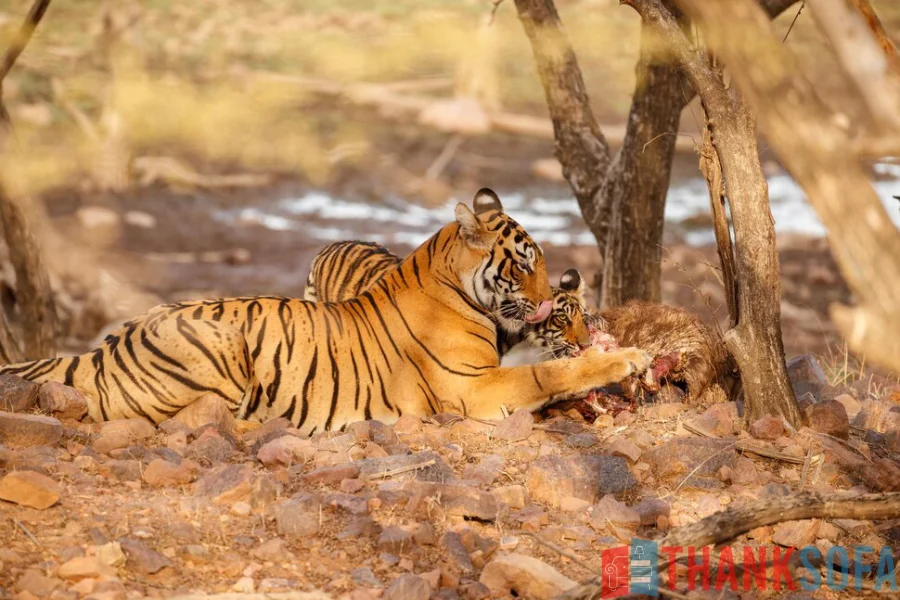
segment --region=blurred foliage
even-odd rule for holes
[[[82,177],[96,167],[98,140],[91,140],[70,109],[64,109],[54,91],[54,79],[70,104],[105,136],[104,119],[114,114],[127,147],[135,156],[146,154],[177,156],[226,168],[298,172],[314,182],[328,181],[330,152],[342,144],[364,142],[371,133],[363,120],[331,119],[325,127],[321,118],[322,105],[299,85],[264,76],[272,73],[317,78],[338,82],[386,82],[460,76],[477,57],[479,27],[486,22],[494,4],[488,0],[242,0],[73,0],[54,2],[4,88],[23,149],[15,169],[35,193]],[[582,68],[597,115],[605,123],[624,120],[634,85],[634,67],[639,45],[639,18],[614,0],[557,1],[558,6]],[[495,74],[497,103],[506,111],[540,115],[547,114],[530,49],[510,0],[501,3],[491,26],[493,57],[483,57]],[[807,60],[822,62],[823,54],[810,19],[801,17],[788,43],[803,46]],[[31,0],[6,0],[0,12],[0,45],[5,48]],[[889,29],[900,19],[900,6],[891,0],[874,3]],[[785,31],[794,11],[778,20]]]

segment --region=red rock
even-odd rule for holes
[[[128,538],[123,538],[118,541],[127,558],[126,567],[134,570],[142,574],[150,575],[155,574],[168,567],[173,567],[174,563],[170,559],[156,551],[150,548],[142,542]]]
[[[462,474],[462,478],[466,480],[473,480],[480,484],[489,486],[499,477],[505,466],[505,460],[502,456],[494,454],[483,457],[477,464],[473,464],[467,465]]]
[[[731,476],[732,483],[739,485],[750,486],[757,483],[759,474],[755,464],[751,459],[745,458],[739,458],[735,464]]]
[[[38,404],[42,411],[54,414],[59,418],[63,419],[80,420],[88,413],[88,400],[81,392],[74,388],[66,386],[58,382],[51,381],[41,384],[39,391]]]
[[[849,419],[853,420],[860,411],[862,407],[859,401],[850,394],[840,394],[834,399],[843,405]]]
[[[98,557],[78,557],[70,560],[61,565],[57,571],[58,576],[64,579],[71,580],[79,580],[87,578],[97,578],[103,576],[115,576],[115,570],[102,562]]]
[[[319,532],[320,521],[321,498],[315,494],[299,494],[273,507],[276,524],[279,535],[303,538]]]
[[[822,400],[822,393],[828,386],[828,382],[816,358],[811,355],[801,355],[787,362],[787,370],[794,393],[797,399],[809,392],[818,401]]]
[[[809,520],[784,522],[776,525],[772,538],[773,542],[779,545],[787,547],[802,548],[811,545],[816,539],[820,521],[814,519]]]
[[[646,498],[632,508],[640,515],[640,520],[642,525],[652,525],[656,524],[661,516],[668,518],[671,513],[671,506],[666,502],[658,498]]]
[[[253,468],[248,465],[223,465],[212,470],[202,477],[195,485],[195,496],[211,497],[213,504],[231,503],[244,499],[250,494],[254,480]]]
[[[526,472],[526,485],[533,500],[558,508],[562,498],[571,497],[579,498],[595,503],[601,496],[609,493],[618,494],[637,485],[637,481],[628,469],[625,460],[620,457],[600,456],[575,456],[566,458],[551,455],[542,457],[533,461]]]
[[[215,429],[210,428],[205,430],[195,441],[188,445],[185,452],[185,457],[201,461],[207,461],[211,463],[225,462],[231,459],[234,449],[232,444]]]
[[[591,524],[597,531],[605,531],[610,523],[614,526],[623,528],[630,531],[635,531],[641,526],[641,516],[637,511],[618,501],[611,495],[606,495],[595,506],[591,516]]]
[[[97,435],[91,445],[100,453],[107,454],[113,450],[124,448],[137,444],[156,435],[157,430],[150,422],[142,418],[134,418],[111,421],[100,424]]]
[[[21,412],[32,409],[37,402],[39,385],[12,374],[0,374],[0,411]]]
[[[303,479],[306,483],[313,484],[323,484],[327,485],[338,484],[345,479],[352,479],[358,477],[360,473],[359,465],[352,463],[347,463],[339,465],[317,469],[303,475]]]
[[[379,550],[396,554],[400,554],[411,549],[412,545],[412,536],[410,532],[396,525],[391,525],[384,528],[378,538],[377,545]]]
[[[625,438],[622,437],[618,437],[607,447],[606,452],[611,455],[625,457],[631,464],[635,463],[640,459],[642,452],[640,448],[636,444]]]
[[[750,434],[757,439],[768,440],[774,440],[784,434],[784,426],[781,418],[769,415],[767,415],[755,421],[750,426]]]
[[[531,434],[534,423],[534,418],[530,411],[524,410],[518,410],[502,421],[494,430],[492,434],[492,438],[512,442],[526,439]]]
[[[447,531],[442,538],[442,546],[448,558],[461,573],[466,574],[471,574],[474,570],[469,551],[463,543],[460,534],[454,531]]]
[[[261,446],[279,436],[284,434],[292,425],[288,419],[282,418],[278,418],[267,421],[260,426],[242,434],[242,439],[245,445],[252,448],[251,452],[256,453]]]
[[[549,600],[574,587],[576,583],[561,574],[549,565],[535,558],[515,553],[511,553],[493,560],[483,570],[479,581],[486,586],[494,597],[507,596],[513,594],[518,597],[540,600]]]
[[[591,506],[591,503],[583,499],[571,497],[565,497],[560,502],[560,509],[564,512],[582,512]]]
[[[417,416],[407,414],[403,414],[393,426],[394,432],[398,435],[409,435],[417,433],[422,430],[423,423],[421,418]]]
[[[38,509],[46,509],[57,503],[61,495],[62,490],[58,483],[46,476],[33,471],[13,471],[0,479],[0,499],[17,504]]]
[[[197,429],[206,424],[213,424],[217,430],[234,433],[235,429],[235,420],[230,407],[221,397],[215,394],[209,393],[204,395],[177,413],[173,418],[183,423],[190,429]]]
[[[264,444],[257,453],[257,459],[268,467],[279,465],[291,466],[296,463],[304,463],[314,459],[316,451],[309,439],[303,439],[290,435],[283,435]]]
[[[849,435],[849,421],[846,410],[843,404],[835,400],[831,400],[814,404],[807,408],[805,412],[811,429],[826,434],[843,439],[848,439]]]
[[[27,592],[37,597],[48,597],[57,589],[62,587],[63,583],[60,579],[48,577],[40,571],[36,569],[28,568],[18,580],[16,587],[20,592]]]
[[[674,402],[672,403],[656,403],[645,408],[644,413],[645,418],[649,420],[668,420],[674,418],[686,409],[686,405],[680,402]]]
[[[169,462],[163,459],[156,459],[144,468],[143,475],[143,480],[149,485],[156,487],[160,487],[182,485],[191,483],[194,479],[194,473],[183,464],[179,465]]]
[[[385,591],[382,600],[428,600],[431,594],[431,588],[425,580],[418,576],[411,574],[405,574],[394,579]]]
[[[63,431],[61,423],[57,419],[40,415],[0,412],[0,443],[12,448],[21,448],[35,446],[53,446],[61,439]]]
[[[500,502],[513,509],[520,509],[525,507],[526,503],[526,491],[523,485],[517,485],[504,486],[496,487],[491,490],[491,494]]]
[[[643,459],[649,464],[654,475],[661,480],[678,478],[682,479],[689,474],[693,477],[716,477],[719,470],[726,465],[733,465],[735,458],[734,444],[730,440],[690,438],[676,438],[643,454]]]
[[[637,417],[634,413],[628,410],[623,410],[616,415],[613,420],[613,424],[618,427],[622,426],[626,426],[636,421]],[[598,417],[597,422],[601,419]]]

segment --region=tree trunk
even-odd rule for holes
[[[661,299],[660,290],[662,243],[665,206],[681,113],[685,105],[685,87],[679,68],[670,64],[654,64],[650,58],[655,55],[653,35],[642,27],[640,56],[636,71],[637,81],[623,144],[609,168],[604,183],[598,195],[603,198],[601,204],[611,209],[611,224],[606,235],[602,277],[595,293],[602,307],[620,305],[633,298],[659,303]]]
[[[726,86],[721,72],[713,67],[705,54],[697,51],[671,14],[659,0],[626,0],[641,16],[646,26],[652,29],[676,59],[701,99],[708,117],[707,126],[722,168],[726,193],[731,209],[735,240],[734,247],[738,307],[731,320],[737,324],[725,334],[725,343],[739,366],[745,397],[745,419],[753,420],[767,414],[782,416],[794,426],[800,426],[800,414],[786,371],[780,319],[780,280],[773,219],[769,207],[767,183],[760,164],[754,117],[738,92]],[[712,189],[711,194],[720,194],[720,189]]]
[[[710,110],[712,140],[722,165],[726,193],[731,211],[734,233],[734,251],[738,305],[736,319],[737,325],[725,333],[725,343],[740,369],[745,398],[745,419],[750,422],[766,415],[782,415],[794,426],[800,426],[800,413],[785,367],[780,311],[781,291],[774,221],[769,207],[768,186],[759,161],[755,119],[739,94],[732,94],[732,102],[725,107]]]

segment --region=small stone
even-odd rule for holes
[[[656,403],[645,408],[645,418],[649,420],[668,420],[673,419],[686,409],[686,405],[681,402],[669,402],[665,403]]]
[[[253,468],[248,465],[222,465],[209,472],[195,484],[195,496],[211,497],[214,504],[226,503],[230,504],[236,501],[246,499],[251,491],[254,480]]]
[[[0,411],[19,412],[23,412],[29,410],[34,407],[38,400],[39,385],[12,374],[0,374]]]
[[[497,516],[500,506],[495,497],[491,494],[469,485],[459,484],[439,484],[413,481],[407,484],[407,489],[415,496],[410,501],[409,510],[413,511],[426,508],[425,498],[433,497],[437,505],[441,507],[447,515],[474,518],[489,521],[494,520]]]
[[[463,472],[462,477],[467,480],[473,480],[482,485],[490,485],[499,477],[505,466],[505,459],[501,456],[494,454],[483,457],[476,465],[468,465]]]
[[[598,441],[597,436],[591,433],[586,432],[582,433],[573,434],[566,436],[565,441],[566,445],[574,448],[585,449],[590,448],[596,445]]]
[[[37,597],[49,597],[55,590],[64,584],[60,579],[48,577],[38,570],[29,568],[25,571],[18,581],[16,587],[21,592],[27,592]]]
[[[720,511],[722,507],[719,500],[716,496],[708,495],[708,494],[701,497],[697,502],[697,516],[701,519]]]
[[[862,429],[867,429],[884,434],[894,431],[900,431],[900,407],[891,401],[882,399],[861,402],[862,408],[853,421],[853,426]]]
[[[134,418],[106,422],[101,424],[97,434],[92,443],[94,449],[103,454],[107,454],[111,451],[137,444],[155,435],[158,431],[150,422],[142,418]]]
[[[233,448],[232,444],[214,429],[207,429],[193,442],[189,444],[185,452],[185,457],[202,461],[207,461],[212,463],[225,462],[231,459],[233,452]]]
[[[61,419],[81,420],[88,412],[88,401],[82,393],[74,388],[62,384],[58,382],[51,381],[41,384],[39,391],[38,404],[42,411],[54,414]]]
[[[549,565],[535,558],[515,553],[494,559],[483,569],[479,582],[487,586],[493,596],[510,595],[537,600],[549,600],[574,587],[576,583],[561,574]]]
[[[395,525],[391,525],[384,528],[379,536],[377,544],[379,550],[396,554],[400,554],[404,551],[410,549],[412,545],[412,537],[409,531]]]
[[[409,435],[417,433],[422,430],[422,419],[417,416],[407,414],[403,414],[393,426],[394,432],[398,435]]]
[[[358,477],[360,473],[359,465],[352,463],[346,463],[344,464],[316,469],[304,475],[303,480],[307,483],[314,485],[319,484],[329,485],[338,484],[345,479],[353,479]]]
[[[817,403],[808,407],[805,412],[810,428],[819,432],[843,439],[848,439],[850,426],[847,412],[842,403],[835,400],[830,400]]]
[[[277,530],[280,535],[298,537],[306,537],[319,532],[320,520],[321,499],[318,495],[305,493],[296,495],[292,498],[273,507],[273,512],[276,520]]]
[[[123,482],[139,482],[142,478],[142,469],[141,462],[137,460],[107,460],[98,467],[105,476],[112,477]]]
[[[165,443],[167,448],[175,452],[182,457],[185,454],[188,443],[186,433],[182,431],[178,431],[167,435]]]
[[[290,466],[296,463],[304,463],[315,458],[316,451],[310,439],[303,439],[290,435],[283,435],[264,444],[257,453],[257,459],[265,465],[270,467],[279,465]]]
[[[156,487],[163,487],[190,484],[194,479],[194,472],[184,463],[177,465],[162,459],[155,459],[143,470],[143,480],[149,485]]]
[[[118,541],[127,557],[127,567],[143,574],[155,574],[165,568],[174,566],[174,563],[168,558],[160,553],[153,550],[140,541],[127,538],[123,538]]]
[[[757,483],[759,475],[756,465],[753,460],[746,458],[739,458],[736,462],[730,476],[731,482],[737,485],[751,486]]]
[[[87,578],[97,578],[103,576],[115,576],[115,570],[95,556],[89,557],[76,557],[60,565],[57,571],[57,575],[63,579],[76,581]]]
[[[619,494],[637,485],[637,481],[628,469],[626,461],[622,457],[601,456],[577,456],[565,458],[551,455],[542,457],[533,461],[526,472],[526,485],[533,500],[555,507],[559,507],[561,500],[567,497],[579,498],[594,503],[605,493]]]
[[[425,580],[418,576],[411,574],[404,574],[393,580],[382,596],[382,600],[428,600],[431,594],[431,588]]]
[[[366,479],[377,478],[385,473],[401,469],[409,469],[392,477],[393,481],[404,482],[412,480],[431,482],[444,482],[456,479],[455,474],[438,453],[431,451],[424,451],[413,454],[389,456],[382,458],[374,458],[357,461],[359,468],[359,477]]]
[[[371,441],[383,447],[394,445],[399,443],[400,441],[393,429],[388,425],[379,421],[369,421],[369,432]]]
[[[377,588],[383,586],[377,578],[371,568],[367,567],[359,567],[352,570],[350,574],[352,580],[355,584],[368,587]]]
[[[534,423],[534,418],[531,412],[527,410],[521,409],[516,411],[500,423],[494,430],[492,436],[493,438],[510,442],[514,442],[526,439],[531,434]]]
[[[820,521],[813,519],[808,520],[783,522],[777,525],[772,536],[773,542],[779,545],[787,547],[802,548],[811,545],[816,539]]]
[[[594,428],[602,429],[607,428],[614,426],[614,417],[609,414],[601,414],[596,418],[592,424]]]
[[[4,476],[0,481],[0,499],[20,505],[43,510],[48,508],[57,503],[60,497],[62,490],[58,483],[46,476],[30,470],[24,471],[14,471]]]
[[[519,543],[519,538],[515,536],[508,536],[510,535],[501,537],[499,546],[501,550],[508,551],[515,550]]]
[[[444,534],[441,543],[446,553],[446,555],[463,574],[469,574],[473,572],[474,568],[469,551],[463,543],[460,534],[454,531],[449,531]]]
[[[211,424],[218,430],[231,433],[235,432],[235,420],[230,407],[220,396],[208,392],[177,413],[173,418],[183,423],[192,430],[200,428],[204,425]]]
[[[860,402],[850,394],[840,394],[834,399],[843,405],[849,419],[853,420],[860,411],[862,407]]]
[[[671,479],[692,474],[692,478],[697,477],[714,477],[722,466],[734,464],[735,456],[732,442],[727,440],[696,438],[686,438],[675,438],[665,444],[658,446],[643,454],[643,459],[649,464],[654,475],[661,480]]]
[[[620,456],[626,458],[631,464],[635,463],[640,459],[642,452],[640,448],[634,443],[623,437],[617,437],[607,448],[607,453],[614,456]]]
[[[666,502],[658,498],[645,498],[632,508],[639,514],[642,525],[652,525],[656,524],[660,516],[668,518],[671,512],[671,506]]]
[[[641,526],[641,516],[637,511],[618,501],[611,495],[607,495],[602,498],[595,507],[591,515],[591,524],[596,530],[601,531],[605,530],[611,522],[612,526],[624,528],[631,531],[635,531]]]
[[[807,354],[796,357],[787,363],[787,370],[795,397],[799,398],[809,392],[816,401],[820,401],[823,390],[828,386],[828,381],[815,357]]]
[[[63,431],[62,425],[58,419],[41,415],[0,412],[0,442],[10,448],[22,448],[36,446],[53,446],[61,439]]]
[[[491,490],[491,494],[499,501],[512,509],[520,509],[525,507],[526,503],[526,491],[523,485],[510,485],[497,487]]]
[[[274,538],[265,542],[250,552],[251,557],[255,558],[262,561],[279,561],[284,559],[286,552],[286,542],[279,538]]]
[[[117,567],[123,565],[126,561],[126,557],[122,550],[121,545],[117,542],[110,542],[105,544],[99,545],[94,547],[94,554],[102,563],[111,567]]]
[[[623,410],[614,417],[613,424],[618,427],[627,426],[636,421],[637,417],[634,413],[628,410]]]
[[[16,375],[8,374],[0,375],[0,410],[12,412],[22,412],[32,409],[38,400],[38,391],[40,386],[32,381],[28,381]]]
[[[767,415],[751,423],[749,430],[751,435],[757,439],[768,440],[774,440],[783,435],[784,431],[783,423],[781,418],[770,415]]]
[[[255,592],[255,580],[251,577],[242,577],[230,588],[235,592],[245,594],[251,594]]]
[[[345,493],[354,494],[365,488],[366,484],[364,480],[353,478],[349,478],[341,481],[339,487],[340,491]]]
[[[566,497],[566,498],[561,499],[559,509],[565,512],[582,512],[592,505],[589,501],[573,497]]]

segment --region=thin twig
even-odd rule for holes
[[[2,81],[13,66],[21,53],[27,45],[31,38],[38,24],[49,6],[50,0],[37,0],[32,6],[22,25],[7,50],[0,64],[0,83]]]
[[[500,6],[504,0],[493,0],[492,4],[492,8],[490,14],[489,25],[493,25],[495,18],[495,16]]]
[[[375,479],[380,479],[390,477],[408,472],[426,468],[435,465],[435,459],[430,459],[422,463],[418,463],[413,465],[409,465],[388,470],[365,477],[366,480]]]
[[[35,536],[27,529],[23,523],[16,519],[13,519],[15,524],[28,538],[36,547],[40,548],[41,546],[39,542]]]
[[[782,41],[783,45],[785,43],[794,26],[803,10],[805,6],[805,0],[801,4],[785,35]]]
[[[715,452],[702,462],[686,476],[676,488],[664,496],[665,497],[670,496],[676,492],[697,472],[707,463],[719,454],[727,450],[734,448],[737,444],[737,441]]]

